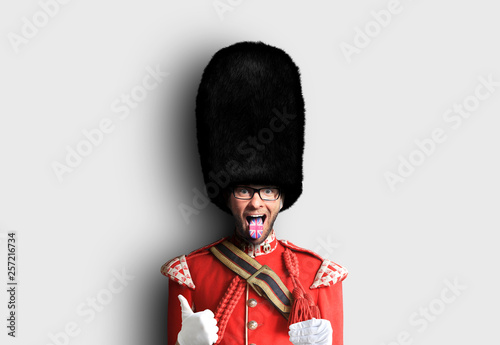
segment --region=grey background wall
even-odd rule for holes
[[[17,251],[16,339],[7,335],[9,328],[1,327],[1,344],[166,344],[167,279],[159,274],[162,263],[231,233],[231,219],[211,205],[193,204],[195,191],[204,189],[195,142],[194,99],[203,67],[218,49],[242,40],[260,40],[286,50],[301,68],[307,112],[304,193],[294,207],[279,216],[275,227],[279,237],[311,249],[347,267],[351,273],[344,282],[345,344],[498,344],[500,278],[496,274],[500,166],[498,162],[500,97],[500,26],[496,4],[488,1],[359,1],[353,2],[235,1],[39,1],[2,2],[0,11],[2,36],[0,144],[0,255],[2,282],[0,312],[3,321],[8,318],[7,251],[8,234],[15,230]],[[196,208],[198,213],[185,218],[178,208],[182,204]]]

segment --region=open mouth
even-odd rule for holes
[[[263,232],[264,224],[266,217],[265,215],[250,215],[246,217],[246,218],[249,225],[249,233],[250,237],[254,239],[258,239],[263,236]]]
[[[261,222],[263,224],[265,220],[266,216],[267,215],[250,215],[246,217],[247,221],[250,226],[251,222]]]

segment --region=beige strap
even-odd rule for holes
[[[287,319],[290,312],[293,298],[291,293],[283,283],[279,277],[271,268],[266,265],[262,265],[257,261],[249,256],[227,240],[209,248],[213,255],[231,270],[247,281],[247,282],[258,295],[266,297],[280,312]]]

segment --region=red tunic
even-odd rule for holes
[[[195,312],[209,309],[215,313],[219,302],[223,297],[235,274],[215,257],[208,249],[222,240],[195,251],[188,255],[176,258],[166,263],[162,268],[162,273],[171,278],[169,283],[168,318],[168,344],[175,345],[181,326],[181,310],[177,295],[182,294],[193,308]],[[269,266],[292,292],[293,285],[285,266],[282,255],[286,247],[290,248],[298,258],[299,266],[299,278],[303,286],[312,297],[320,309],[322,318],[330,320],[333,330],[333,345],[343,345],[343,324],[342,281],[347,275],[347,271],[342,267],[328,260],[323,260],[319,255],[282,240],[278,241],[274,238],[271,244],[273,249],[271,252],[254,257],[260,264]],[[236,306],[228,322],[221,344],[257,344],[290,345],[287,321],[265,297],[261,297],[247,284],[246,289]],[[236,239],[231,239],[236,244]]]

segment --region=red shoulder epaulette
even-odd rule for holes
[[[328,259],[324,259],[318,254],[310,250],[299,247],[290,242],[286,240],[279,240],[284,246],[293,250],[310,254],[319,259],[322,260],[322,263],[316,274],[313,284],[309,287],[312,289],[331,286],[337,283],[343,281],[347,277],[348,273],[347,269]]]
[[[175,258],[171,260],[164,264],[161,268],[161,273],[167,277],[175,281],[181,285],[185,285],[190,288],[194,290],[196,287],[192,279],[187,262],[186,258],[195,256],[202,253],[207,252],[208,254],[208,248],[209,248],[225,240],[227,238],[222,238],[222,239],[203,247],[193,251],[187,255],[182,255]]]

